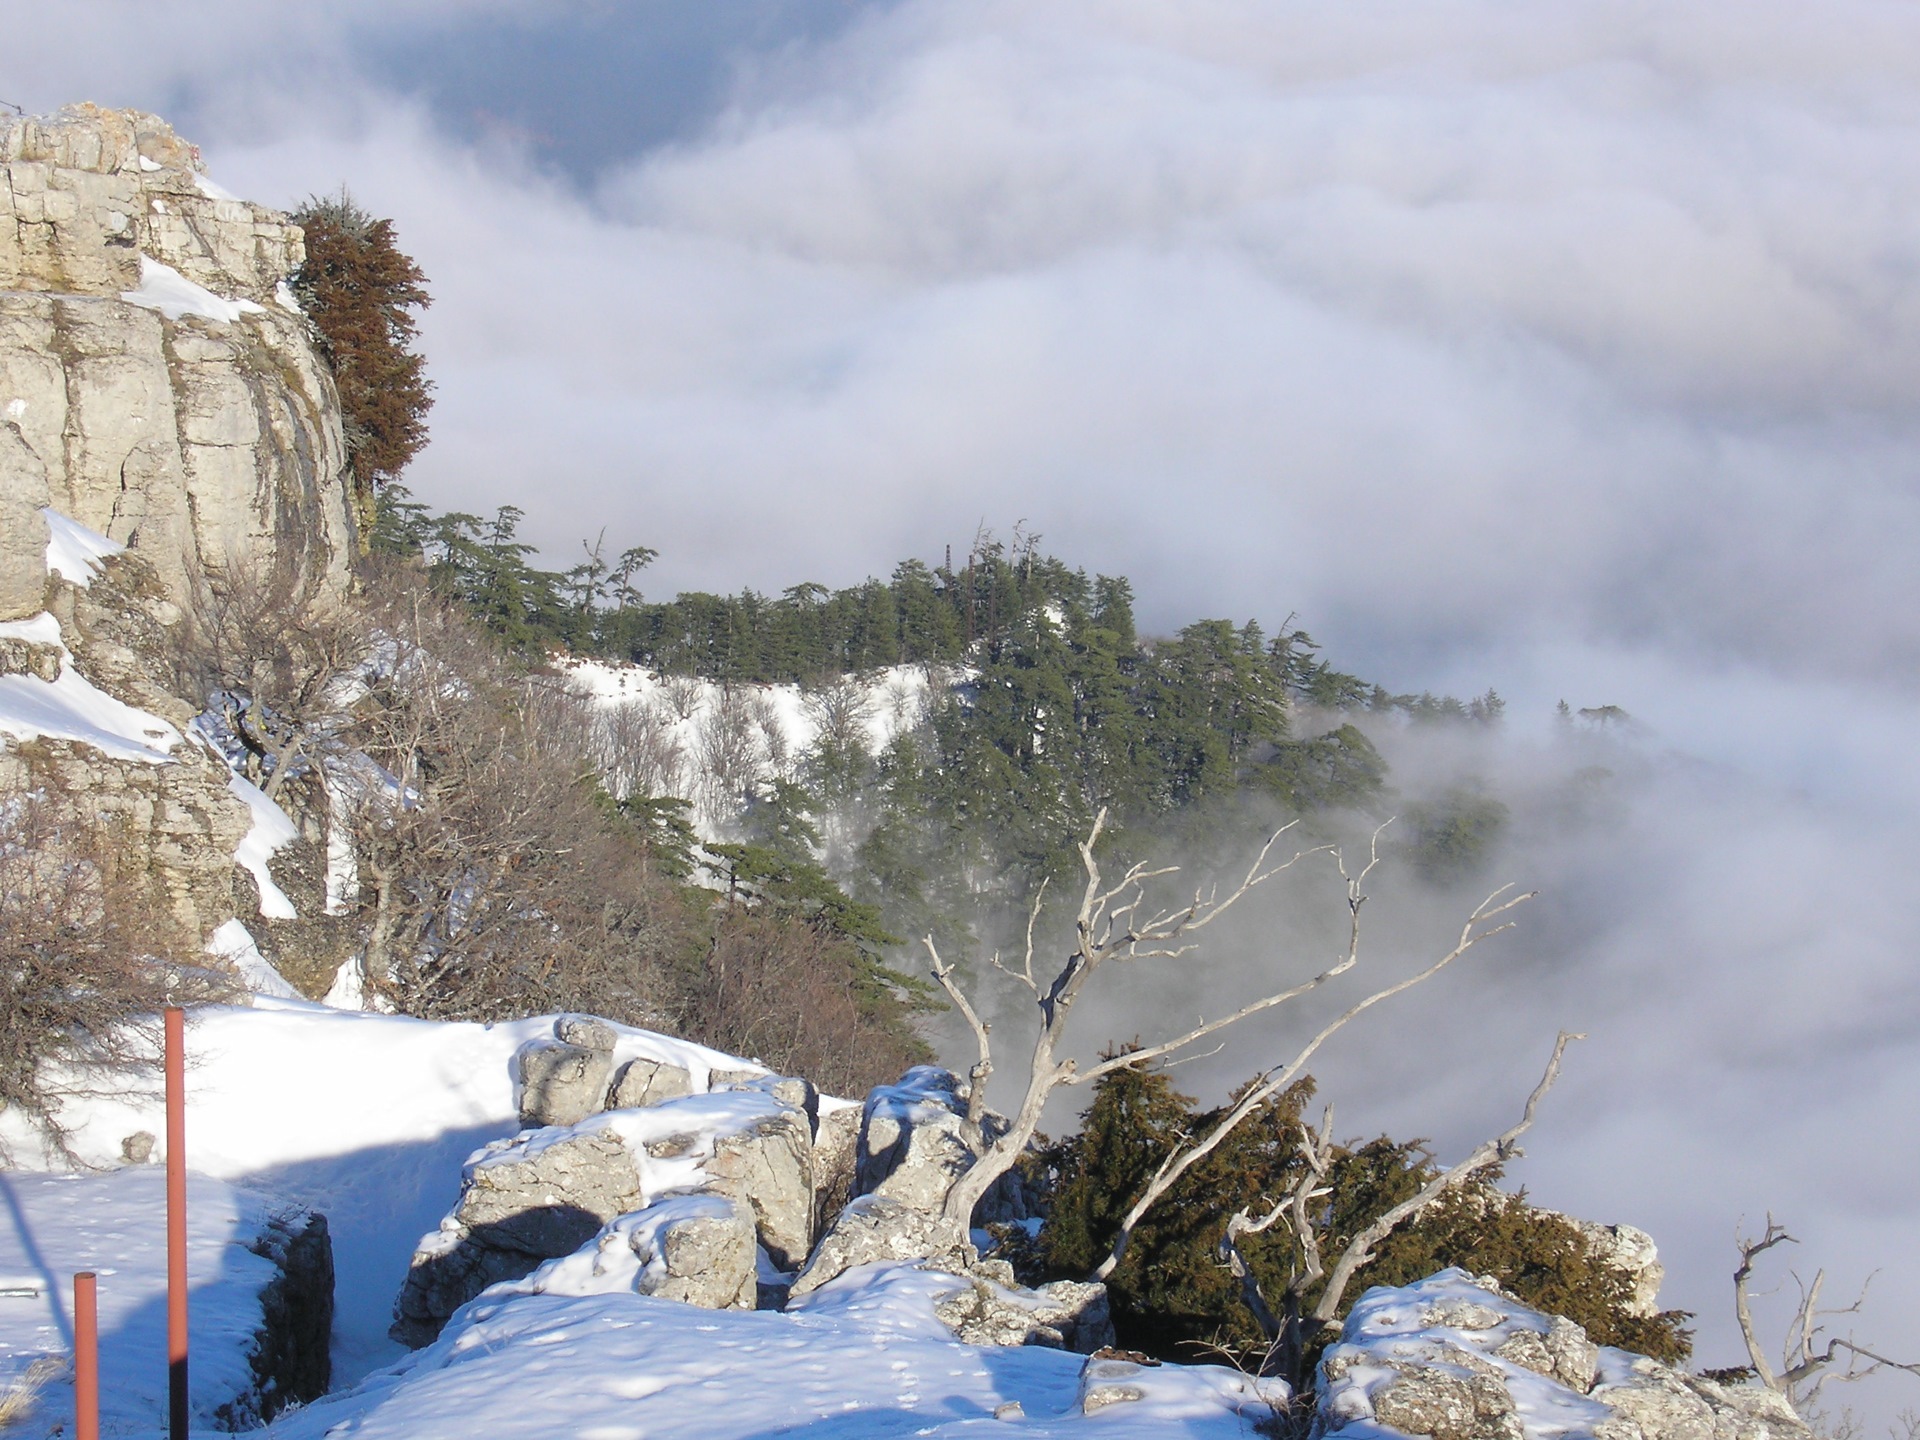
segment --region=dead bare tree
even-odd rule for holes
[[[967,1021],[977,1044],[967,1120],[979,1146],[978,1162],[956,1179],[944,1201],[944,1221],[964,1233],[978,1202],[1030,1144],[1048,1099],[1060,1088],[1087,1084],[1117,1070],[1170,1057],[1243,1020],[1300,998],[1350,970],[1358,963],[1364,883],[1379,863],[1379,829],[1373,834],[1365,867],[1351,875],[1337,846],[1315,846],[1272,864],[1270,858],[1291,824],[1270,837],[1233,891],[1196,893],[1183,907],[1148,911],[1149,883],[1177,872],[1177,867],[1130,866],[1118,882],[1108,886],[1094,852],[1107,818],[1103,809],[1079,850],[1086,879],[1075,921],[1073,948],[1051,980],[1035,974],[1035,937],[1045,887],[1029,913],[1023,964],[1016,970],[995,956],[989,963],[1029,989],[1040,1015],[1022,1103],[1005,1130],[989,1141],[985,1133],[985,1082],[994,1070],[990,1031],[927,936],[933,976]],[[1215,1020],[1203,1021],[1170,1040],[1118,1053],[1085,1068],[1061,1052],[1070,1010],[1096,972],[1111,960],[1169,960],[1192,952],[1191,936],[1220,918],[1258,887],[1315,853],[1330,853],[1345,883],[1349,925],[1347,947],[1333,965],[1289,987],[1263,996]],[[1510,894],[1510,886],[1495,892],[1473,910],[1453,947],[1425,968],[1354,1003],[1321,1028],[1291,1059],[1262,1073],[1206,1134],[1179,1140],[1123,1218],[1108,1256],[1094,1270],[1095,1280],[1111,1276],[1141,1219],[1192,1166],[1214,1151],[1235,1128],[1290,1085],[1329,1039],[1367,1009],[1433,977],[1482,940],[1510,927],[1511,922],[1492,923],[1532,897]]]
[[[1811,1415],[1822,1390],[1830,1380],[1856,1381],[1888,1368],[1920,1376],[1920,1363],[1894,1360],[1851,1338],[1828,1335],[1827,1320],[1862,1312],[1871,1276],[1851,1305],[1822,1309],[1820,1299],[1826,1276],[1824,1269],[1817,1271],[1810,1284],[1791,1271],[1800,1296],[1789,1324],[1779,1367],[1772,1364],[1757,1333],[1751,1307],[1749,1285],[1757,1258],[1778,1245],[1799,1242],[1769,1214],[1762,1237],[1751,1239],[1735,1234],[1741,1261],[1733,1276],[1736,1315],[1754,1379],[1784,1398],[1803,1417]]]
[[[685,756],[683,746],[674,735],[671,721],[652,700],[631,698],[596,712],[592,749],[594,758],[609,793],[619,800],[634,795],[650,797],[680,793]]]
[[[1447,1194],[1464,1186],[1488,1170],[1522,1156],[1517,1139],[1532,1126],[1540,1102],[1555,1083],[1566,1047],[1583,1034],[1560,1032],[1543,1075],[1526,1102],[1521,1119],[1498,1136],[1479,1145],[1458,1163],[1433,1175],[1412,1197],[1382,1212],[1350,1238],[1329,1272],[1323,1260],[1318,1202],[1331,1193],[1328,1181],[1335,1156],[1332,1104],[1326,1105],[1318,1131],[1302,1123],[1301,1172],[1288,1193],[1257,1219],[1244,1209],[1230,1217],[1219,1245],[1220,1254],[1240,1288],[1243,1299],[1270,1343],[1261,1373],[1282,1375],[1297,1391],[1303,1387],[1306,1358],[1315,1339],[1337,1325],[1344,1294],[1357,1272],[1375,1257],[1376,1247]],[[1301,1255],[1282,1297],[1282,1312],[1277,1316],[1239,1245],[1240,1237],[1262,1233],[1283,1222]],[[1307,1296],[1322,1279],[1326,1282],[1310,1311],[1304,1305]]]

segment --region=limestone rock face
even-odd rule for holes
[[[811,1171],[811,1136],[804,1111],[784,1108],[745,1130],[716,1137],[713,1156],[704,1163],[708,1191],[739,1201],[750,1208],[760,1241],[776,1267],[786,1272],[805,1264],[812,1238],[814,1200]]]
[[[345,453],[337,395],[283,283],[304,259],[303,233],[280,213],[223,195],[203,177],[197,152],[155,116],[85,105],[0,124],[0,537],[0,620],[32,612],[44,580],[44,532],[25,516],[45,504],[133,548],[149,562],[173,601],[188,604],[236,565],[270,571],[287,588],[344,587],[354,539],[342,475]]]
[[[1449,1269],[1408,1287],[1369,1290],[1349,1313],[1340,1341],[1322,1359],[1315,1437],[1378,1435],[1382,1429],[1441,1440],[1523,1440],[1522,1416],[1551,1416],[1555,1428],[1607,1440],[1811,1440],[1811,1433],[1780,1396],[1754,1386],[1723,1386],[1627,1352],[1594,1346],[1578,1324],[1533,1311],[1500,1290],[1494,1282]]]
[[[521,1085],[519,1116],[523,1128],[570,1126],[601,1110],[611,1066],[611,1048],[593,1049],[558,1038],[536,1040],[522,1047],[516,1056]]]
[[[46,555],[49,528],[40,510],[51,503],[45,464],[26,442],[15,424],[0,410],[0,619],[20,618],[40,610],[47,582]]]
[[[931,1066],[915,1066],[895,1085],[874,1088],[865,1103],[856,1161],[855,1194],[875,1195],[904,1204],[931,1216],[939,1213],[954,1180],[978,1158],[965,1133],[964,1105],[958,1079],[951,1072]]]

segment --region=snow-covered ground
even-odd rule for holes
[[[0,1171],[0,1386],[13,1382],[40,1356],[68,1356],[72,1339],[72,1275],[86,1269],[97,1273],[103,1434],[151,1436],[167,1404],[164,1172],[148,1164],[102,1174],[54,1175]],[[252,1379],[247,1360],[249,1342],[260,1323],[259,1289],[273,1277],[274,1265],[245,1247],[264,1227],[270,1205],[264,1198],[208,1176],[196,1175],[189,1185],[189,1257],[193,1354],[189,1374],[196,1424],[209,1424],[217,1407],[249,1389]],[[64,1379],[43,1389],[32,1418],[8,1434],[42,1436],[71,1414],[72,1388]]]
[[[1223,1367],[1162,1367],[1141,1372],[1144,1398],[1082,1415],[1077,1387],[1084,1357],[1049,1349],[972,1347],[955,1342],[931,1309],[937,1296],[962,1281],[905,1264],[863,1266],[795,1303],[787,1313],[711,1311],[640,1295],[484,1295],[461,1312],[437,1342],[351,1393],[328,1398],[274,1425],[275,1440],[316,1440],[332,1434],[364,1440],[518,1440],[565,1435],[585,1440],[753,1440],[800,1434],[820,1440],[877,1440],[881,1437],[954,1437],[1005,1432],[1032,1437],[1251,1437],[1255,1417],[1272,1414],[1246,1377]],[[994,1417],[1013,1402],[1022,1416]]]
[[[418,1238],[436,1227],[457,1196],[462,1165],[476,1149],[519,1130],[510,1059],[523,1041],[552,1032],[552,1016],[495,1026],[438,1023],[349,1011],[262,996],[249,1007],[210,1007],[192,1012],[187,1033],[190,1166],[195,1173],[258,1193],[270,1201],[307,1204],[329,1216],[337,1266],[336,1373],[349,1379],[402,1353],[386,1335],[393,1303]],[[165,1134],[161,1097],[155,1084],[70,1101],[60,1110],[74,1153],[85,1166],[120,1167],[126,1136]],[[709,1065],[738,1063],[696,1045],[640,1031],[624,1031],[621,1054],[650,1055],[687,1067],[703,1081]],[[0,1113],[0,1137],[18,1167],[53,1171],[64,1163],[43,1151],[18,1115]],[[165,1153],[156,1145],[152,1174]]]

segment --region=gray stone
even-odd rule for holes
[[[583,1129],[550,1139],[543,1137],[499,1147],[470,1167],[453,1219],[470,1233],[482,1235],[493,1249],[516,1249],[543,1259],[572,1253],[604,1223],[640,1207],[645,1199],[633,1157],[617,1137],[607,1132]]]
[[[1497,1375],[1457,1373],[1437,1366],[1408,1372],[1372,1396],[1375,1421],[1407,1435],[1424,1435],[1436,1440],[1524,1440],[1524,1433],[1512,1397]]]
[[[862,1115],[861,1108],[852,1106],[826,1112],[818,1118],[813,1139],[812,1169],[816,1234],[825,1234],[853,1194],[857,1147]]]
[[[969,1278],[969,1285],[936,1303],[935,1314],[964,1343],[983,1346],[1035,1345],[1090,1354],[1113,1343],[1114,1337],[1105,1285],[1067,1281],[1055,1282],[1036,1291],[1021,1289],[998,1277],[982,1274],[992,1262],[981,1262]]]
[[[607,1109],[622,1109],[646,1107],[692,1094],[690,1074],[684,1068],[645,1057],[626,1062],[619,1070],[609,1093]]]
[[[1588,1338],[1582,1327],[1563,1317],[1552,1316],[1546,1333],[1527,1331],[1514,1335],[1492,1353],[1552,1379],[1583,1394],[1591,1391],[1597,1376],[1600,1349]]]
[[[710,1070],[708,1078],[708,1091],[717,1092],[739,1088],[751,1082],[765,1078],[766,1072],[760,1069],[725,1069],[718,1068]]]
[[[816,1246],[794,1284],[792,1294],[797,1299],[858,1265],[887,1261],[920,1260],[935,1268],[965,1275],[979,1258],[965,1239],[954,1234],[940,1219],[897,1200],[881,1196],[861,1196],[849,1203]]]
[[[656,1232],[655,1253],[662,1265],[658,1280],[649,1275],[642,1285],[641,1292],[713,1309],[753,1309],[757,1305],[755,1224],[748,1208],[736,1201],[727,1205],[727,1214],[698,1214],[679,1219]]]
[[[578,1014],[567,1014],[556,1018],[555,1029],[556,1037],[567,1044],[611,1054],[618,1040],[617,1032],[611,1024],[595,1016]]]
[[[967,1134],[960,1083],[952,1073],[932,1066],[916,1066],[897,1085],[874,1088],[865,1102],[856,1161],[855,1193],[892,1199],[931,1215],[939,1213],[954,1180],[973,1164],[978,1155]]]
[[[1110,1358],[1090,1358],[1081,1370],[1078,1385],[1078,1404],[1082,1413],[1090,1415],[1116,1404],[1135,1402],[1145,1398],[1146,1391],[1141,1381],[1144,1371],[1140,1364],[1126,1360]]]
[[[126,1163],[133,1165],[144,1165],[150,1162],[156,1146],[157,1138],[152,1132],[141,1130],[124,1137],[122,1144],[122,1155]]]
[[[519,1113],[522,1127],[571,1126],[600,1111],[606,1093],[611,1057],[608,1051],[588,1048],[556,1039],[535,1039],[522,1047],[515,1057],[521,1086]]]
[[[777,1269],[795,1271],[805,1262],[812,1241],[814,1208],[811,1169],[811,1139],[805,1115],[797,1110],[783,1108],[745,1130],[716,1137],[713,1155],[704,1164],[709,1192],[735,1199],[751,1208],[759,1238]]]

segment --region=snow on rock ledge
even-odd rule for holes
[[[1377,1440],[1384,1434],[1430,1436],[1434,1440],[1551,1440],[1590,1436],[1597,1440],[1811,1440],[1811,1433],[1778,1395],[1756,1387],[1718,1385],[1626,1351],[1596,1347],[1574,1322],[1532,1311],[1488,1281],[1451,1268],[1408,1287],[1371,1289],[1353,1306],[1338,1342],[1321,1359],[1316,1437]]]
[[[304,236],[284,214],[208,190],[196,150],[154,115],[80,104],[51,115],[0,120],[0,620],[39,609],[46,581],[47,506],[142,554],[172,601],[187,605],[238,562],[274,566],[299,589],[343,591],[355,542],[344,483],[345,447],[337,394],[301,317],[276,302],[283,282],[304,260]]]

